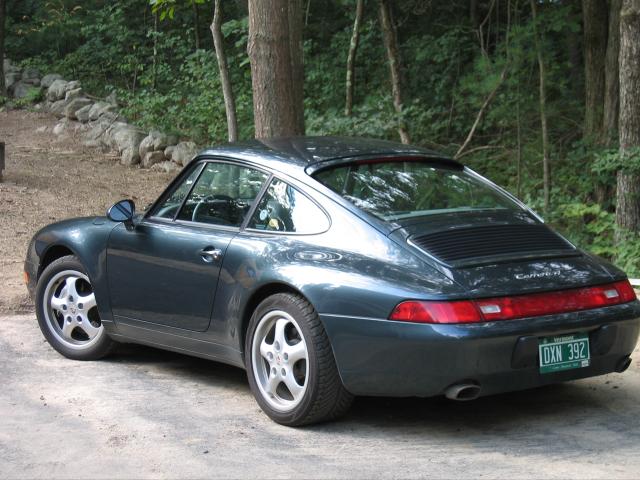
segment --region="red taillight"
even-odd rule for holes
[[[628,280],[623,280],[625,281],[620,281],[613,284],[612,285],[619,293],[622,301],[619,303],[624,303],[636,300],[636,294],[633,287]]]
[[[472,301],[463,301],[439,302],[437,301],[406,301],[397,305],[391,314],[390,319],[395,320],[420,323],[469,323],[482,321],[482,318],[476,307]]]
[[[389,318],[394,320],[423,323],[468,323],[485,321],[506,320],[571,312],[626,303],[636,299],[635,293],[629,282],[625,280],[609,284],[568,290],[485,299],[444,302],[440,301],[406,301],[397,305]]]

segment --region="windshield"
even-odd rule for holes
[[[412,161],[378,161],[340,166],[320,171],[314,175],[316,179],[342,196],[361,209],[385,220],[392,221],[421,216],[453,212],[462,212],[478,210],[520,210],[519,206],[506,196],[479,179],[459,168],[437,165],[433,162]]]

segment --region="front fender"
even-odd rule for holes
[[[101,319],[107,322],[112,321],[106,276],[106,251],[109,234],[117,224],[103,217],[86,217],[67,220],[49,225],[43,228],[35,234],[30,244],[25,263],[25,269],[29,272],[32,280],[35,276],[35,282],[45,268],[45,262],[54,250],[62,247],[72,252],[80,261],[84,267],[94,289]]]

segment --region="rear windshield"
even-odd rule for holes
[[[398,161],[378,162],[351,164],[322,170],[315,174],[314,178],[363,210],[383,219],[389,221],[434,214],[480,210],[520,210],[519,206],[509,198],[481,180],[459,168],[437,165],[431,162],[411,161]]]

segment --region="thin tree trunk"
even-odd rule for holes
[[[600,144],[609,145],[613,142],[618,128],[619,106],[619,62],[620,40],[620,12],[622,4],[622,0],[610,0],[609,15],[608,37],[606,50],[605,67],[605,81],[604,98],[603,119]]]
[[[401,117],[403,113],[403,102],[401,82],[401,71],[400,56],[398,48],[397,32],[395,24],[392,18],[391,9],[389,0],[380,0],[380,21],[382,28],[384,42],[390,69],[393,103],[396,113]],[[402,143],[406,144],[410,143],[410,138],[404,120],[400,118],[398,128],[398,132]]]
[[[541,42],[537,26],[536,0],[530,0],[534,28],[535,44],[539,69],[539,103],[542,137],[543,159],[543,178],[544,200],[544,207],[545,215],[548,214],[550,205],[550,167],[549,148],[548,129],[546,111],[546,105],[545,68]]]
[[[229,76],[228,68],[221,29],[222,17],[221,4],[221,0],[215,0],[214,5],[214,13],[213,20],[210,26],[219,70],[226,112],[228,131],[228,138],[230,142],[235,142],[238,138],[235,100]]]
[[[302,17],[289,19],[289,2],[285,0],[250,0],[248,5],[249,9],[249,27],[248,54],[251,64],[255,130],[255,138],[263,138],[304,134],[303,111],[302,97],[297,89],[292,88],[294,80],[302,70],[302,48],[297,48],[293,53],[289,31],[292,24],[298,21],[302,22]]]
[[[362,20],[364,8],[364,0],[357,0],[355,17],[352,35],[350,43],[347,62],[346,83],[346,92],[345,115],[349,117],[352,113],[353,104],[354,86],[355,58],[359,43],[360,29],[360,25]]]
[[[158,51],[157,47],[158,41],[158,33],[159,13],[158,9],[154,14],[154,28],[153,47],[152,70],[153,74],[152,79],[152,87],[154,91],[156,89],[157,81],[157,63]],[[135,88],[135,80],[134,82],[134,90]]]
[[[640,101],[637,96],[640,89],[640,64],[638,60],[640,56],[640,0],[623,0],[620,20],[620,106],[619,129],[620,154],[623,158],[629,154],[637,156],[640,145]],[[617,236],[618,241],[622,240],[627,232],[640,232],[640,174],[635,170],[622,168],[617,175],[617,194],[616,223],[619,229]]]
[[[455,154],[454,158],[460,158],[470,143],[487,109],[495,97],[500,87],[505,82],[507,71],[507,67],[505,67],[501,74],[498,82],[494,89],[492,90],[483,103],[469,132],[463,143]]]
[[[194,1],[192,1],[192,5],[194,16],[194,29],[195,45],[195,49],[199,51],[201,45],[200,41],[199,22],[199,11],[198,4]]]
[[[522,193],[521,189],[522,181],[522,153],[521,130],[520,101],[520,86],[518,82],[517,86],[516,99],[516,114],[517,142],[517,154],[516,158],[517,180],[516,189],[517,197],[520,198]]]
[[[7,94],[5,81],[4,62],[4,46],[5,32],[6,4],[6,0],[0,0],[0,96],[6,96]]]
[[[603,115],[605,80],[605,63],[607,39],[608,15],[607,2],[603,0],[583,0],[584,48],[585,80],[585,108],[584,135],[586,139],[592,139],[600,133]]]
[[[291,88],[293,92],[295,109],[295,122],[299,127],[302,136],[305,132],[304,121],[304,60],[303,37],[303,23],[304,17],[303,0],[289,0],[288,7],[290,60],[292,81]]]

